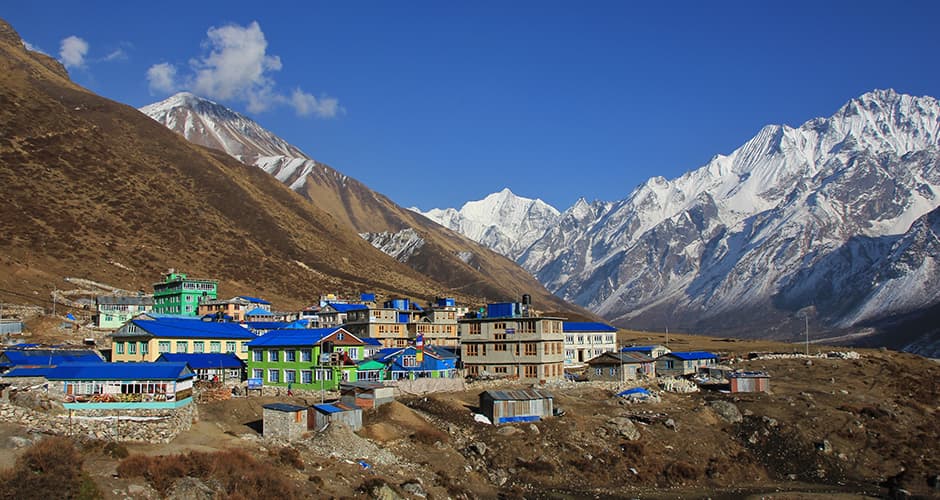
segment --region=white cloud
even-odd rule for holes
[[[23,43],[26,49],[31,51],[40,53],[48,56],[49,54],[45,51],[38,47],[24,40]]]
[[[331,97],[317,98],[298,89],[288,96],[278,92],[272,73],[282,70],[283,65],[279,57],[267,53],[267,41],[258,23],[254,21],[246,26],[232,24],[208,29],[207,38],[202,44],[203,56],[189,60],[191,74],[178,79],[176,68],[168,63],[157,64],[148,69],[147,76],[152,91],[172,92],[181,88],[188,88],[197,94],[222,101],[236,101],[245,103],[248,110],[254,113],[262,112],[276,105],[288,105],[293,107],[298,115],[329,118],[343,112],[336,99]]]
[[[101,60],[107,62],[118,60],[125,60],[129,58],[126,52],[123,48],[118,48],[107,55]]]
[[[155,93],[160,92],[167,93],[171,93],[177,90],[176,78],[177,70],[172,64],[166,63],[161,63],[151,66],[147,71],[147,78],[149,85],[150,91]]]
[[[314,115],[323,118],[331,118],[344,111],[339,105],[336,98],[321,96],[319,99],[311,94],[303,92],[299,88],[294,90],[290,97],[290,103],[293,107],[298,115],[303,116]]]
[[[85,57],[89,49],[89,44],[83,39],[73,35],[62,40],[60,46],[60,60],[67,68],[72,67],[83,67],[85,64]]]

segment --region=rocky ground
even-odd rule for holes
[[[880,497],[893,495],[940,496],[938,444],[940,437],[940,365],[924,358],[887,351],[865,350],[858,359],[820,357],[746,360],[749,351],[782,349],[776,344],[672,336],[674,348],[709,348],[731,357],[736,368],[768,370],[772,376],[770,393],[736,394],[708,391],[685,394],[661,393],[659,402],[630,404],[613,395],[620,385],[566,382],[545,385],[566,415],[531,424],[488,425],[472,419],[483,385],[464,392],[405,398],[365,413],[363,429],[356,433],[338,425],[291,445],[299,452],[302,468],[281,466],[277,469],[298,487],[299,496],[398,498],[552,498],[799,497]],[[269,396],[213,401],[199,405],[200,421],[170,444],[127,445],[130,454],[159,455],[241,448],[258,457],[269,457],[284,445],[261,437],[261,405],[274,401],[290,401],[287,397]],[[118,458],[99,454],[86,457],[85,467],[107,498],[158,498],[158,494],[144,478],[117,477]],[[36,437],[23,428],[0,425],[0,465],[7,467]],[[212,486],[193,479],[180,483],[178,498],[212,495]],[[314,395],[296,395],[292,401],[301,405],[320,402]]]

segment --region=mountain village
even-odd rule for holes
[[[378,302],[375,294],[362,293],[353,300],[338,294],[323,295],[319,303],[299,311],[277,312],[268,300],[244,295],[219,300],[218,280],[193,278],[171,269],[153,288],[153,294],[95,296],[92,331],[83,348],[14,343],[16,335],[8,335],[0,357],[0,379],[4,402],[15,404],[22,391],[44,391],[53,410],[68,410],[69,420],[87,415],[124,417],[166,415],[180,412],[199,398],[199,388],[234,396],[314,392],[322,401],[312,409],[329,412],[356,412],[375,407],[391,394],[464,390],[464,380],[530,384],[534,389],[563,380],[599,381],[648,386],[657,379],[663,387],[693,390],[695,385],[684,380],[695,377],[699,383],[726,384],[731,392],[768,389],[769,375],[761,372],[740,372],[718,364],[719,355],[708,352],[674,352],[662,345],[620,347],[616,328],[601,322],[570,322],[540,315],[527,294],[519,302],[491,303],[479,308],[458,304],[451,298],[441,298],[425,306],[404,297]],[[487,420],[495,424],[532,421],[552,415],[551,394],[537,389],[506,392],[489,390],[480,396],[498,402],[481,407]],[[135,440],[146,434],[132,432],[111,438]],[[160,428],[161,440],[174,437],[174,429]],[[644,387],[629,395],[651,396]],[[316,429],[314,421],[305,421],[303,430]],[[171,418],[173,422],[185,429],[185,419]],[[545,403],[517,405],[521,401],[537,400]],[[273,404],[271,410],[284,409],[283,405]]]

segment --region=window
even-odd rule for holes
[[[506,323],[504,322],[498,322],[494,323],[494,329],[499,330],[505,330],[506,328]]]
[[[469,326],[469,334],[480,334],[481,332],[481,324],[479,323],[470,323]]]
[[[610,367],[609,370],[609,375],[611,376],[615,376],[616,374],[616,368],[614,367]]]
[[[269,369],[268,372],[268,381],[272,383],[279,383],[280,379],[280,371],[277,369]]]
[[[226,352],[229,353],[235,353],[236,351],[236,342],[231,341],[227,341],[229,342],[226,342]]]
[[[188,302],[192,302],[193,297],[190,295],[186,295],[185,299],[187,303]]]
[[[466,344],[466,356],[470,357],[479,355],[479,345],[477,344]]]
[[[325,380],[332,380],[332,370],[327,369],[325,370],[316,370],[316,380],[320,381]]]
[[[176,344],[176,352],[179,353],[187,353],[188,351],[188,342],[184,341],[177,341]]]
[[[416,358],[416,356],[403,356],[402,359],[402,366],[405,367],[414,367],[418,366]]]
[[[347,354],[348,354],[350,359],[355,360],[359,359],[358,358],[358,349],[352,348],[351,348],[347,350]]]
[[[187,312],[188,313],[193,311],[193,307],[190,305],[186,305],[185,308],[185,312]]]
[[[221,351],[221,342],[219,341],[211,341],[210,344],[210,352],[213,353],[220,353]]]
[[[524,367],[525,377],[528,378],[537,378],[538,376],[538,370],[536,365],[527,365]]]
[[[149,350],[149,346],[148,343],[142,342],[140,342],[140,352],[143,356],[143,354],[148,354]]]
[[[115,343],[115,350],[116,354],[124,354],[125,349],[125,345],[124,342],[119,342]]]
[[[294,370],[285,370],[284,372],[285,378],[285,382],[290,383],[295,383],[296,381],[296,371]]]
[[[194,350],[193,348],[194,353],[204,353],[205,351],[205,342],[203,341],[194,341],[193,346],[194,344]]]
[[[279,351],[275,350],[270,350],[272,351],[268,351],[268,361],[271,362],[278,362],[279,360]]]
[[[302,370],[301,373],[301,383],[305,384],[309,384],[312,383],[312,371],[310,370]]]
[[[256,351],[252,351],[252,357],[253,361],[258,362],[262,362],[263,360],[263,355],[264,351],[258,350],[254,350]]]
[[[296,360],[296,351],[294,350],[289,350],[285,351],[285,361],[288,362],[295,362]]]
[[[527,343],[526,342],[524,351],[526,356],[532,356],[537,355],[537,344],[535,343]]]
[[[304,362],[310,362],[312,358],[312,353],[311,349],[304,349],[300,351],[301,355],[301,361]]]
[[[249,352],[249,347],[247,342],[241,342],[241,352],[245,353]]]
[[[128,342],[127,345],[127,354],[132,355],[136,354],[137,348],[137,343],[135,342]]]
[[[161,341],[159,342],[158,343],[158,352],[161,353],[169,353],[171,344],[170,341]]]
[[[507,344],[503,343],[498,343],[494,345],[493,350],[499,352],[507,351]]]
[[[261,379],[263,378],[263,369],[257,368],[252,370],[252,378]]]
[[[509,372],[508,371],[507,367],[503,366],[498,366],[493,368],[494,373],[501,374],[506,374]]]
[[[517,322],[518,328],[518,333],[536,333],[536,320],[524,320]]]

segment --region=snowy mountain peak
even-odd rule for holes
[[[459,211],[453,208],[430,210],[422,214],[434,221],[450,229],[457,231],[482,244],[502,254],[514,259],[523,253],[533,241],[541,236],[545,230],[557,221],[561,214],[558,210],[539,199],[531,199],[515,195],[508,187],[498,192],[493,193],[480,200],[466,202]]]
[[[253,163],[258,157],[282,156],[309,159],[302,151],[265,129],[249,118],[213,101],[199,97],[189,92],[180,92],[162,101],[142,107],[140,111],[194,143],[223,151],[246,163]]]

